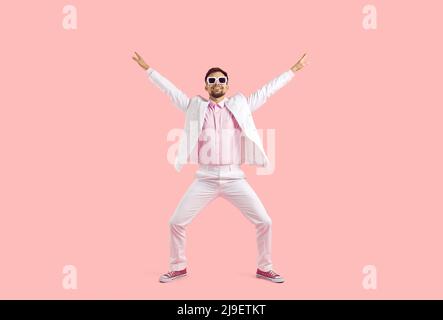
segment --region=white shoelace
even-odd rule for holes
[[[272,269],[271,271],[270,269],[269,274],[273,277],[279,276],[279,274],[275,273]]]

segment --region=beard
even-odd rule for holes
[[[225,93],[221,90],[217,92],[212,92],[211,95],[212,97],[217,98],[222,97]]]

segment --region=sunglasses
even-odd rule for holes
[[[217,84],[215,83],[222,84],[227,84],[227,77],[223,76],[221,77],[208,77],[207,80],[207,84],[212,85]]]

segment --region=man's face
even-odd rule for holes
[[[221,84],[217,82],[214,84],[210,84],[206,83],[205,88],[206,91],[208,92],[210,97],[217,98],[223,97],[229,89],[229,85],[227,84]],[[216,77],[216,78],[220,77],[224,77],[224,73],[218,71],[213,73],[212,73],[207,77]]]

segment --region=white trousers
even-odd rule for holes
[[[256,237],[258,253],[257,262],[257,267],[264,271],[268,271],[272,269],[271,255],[271,228],[272,222],[259,198],[246,180],[245,175],[239,165],[204,166],[200,165],[195,175],[194,180],[180,201],[169,221],[170,231],[170,271],[177,271],[186,268],[187,264],[185,253],[186,232],[185,228],[197,215],[202,209],[219,196],[224,198],[230,202],[240,210],[246,218],[254,224],[256,228]]]

